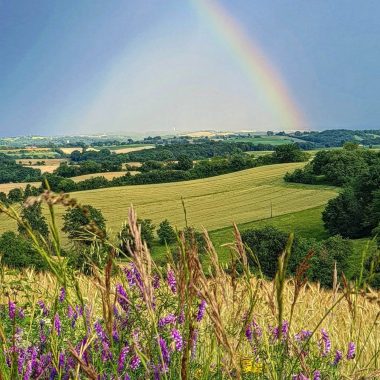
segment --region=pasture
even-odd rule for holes
[[[101,209],[107,221],[107,225],[115,232],[119,230],[122,223],[126,220],[128,207],[133,203],[140,218],[150,218],[157,224],[167,218],[174,226],[181,227],[185,226],[185,218],[181,200],[183,198],[186,208],[188,224],[198,228],[204,227],[211,231],[228,226],[233,222],[241,224],[276,216],[288,214],[323,205],[330,199],[336,196],[336,190],[331,187],[324,187],[304,185],[292,185],[284,182],[283,177],[285,173],[303,165],[302,163],[282,164],[260,167],[215,177],[191,181],[151,185],[128,186],[93,190],[73,193],[72,197],[76,198],[81,204],[89,204]],[[0,215],[0,232],[9,229],[9,223]],[[59,208],[57,211],[59,218],[65,210]]]

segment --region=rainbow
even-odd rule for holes
[[[199,12],[213,28],[218,35],[227,45],[243,69],[255,88],[261,91],[278,125],[279,129],[294,130],[302,130],[307,129],[307,123],[301,111],[291,95],[279,73],[275,69],[266,57],[257,42],[248,37],[242,28],[237,22],[217,0],[190,0]]]

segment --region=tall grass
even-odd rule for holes
[[[364,278],[357,284],[350,284],[336,273],[333,292],[305,281],[310,254],[300,266],[294,279],[285,278],[287,262],[291,254],[292,236],[279,260],[277,276],[273,282],[266,281],[258,272],[252,273],[248,263],[249,251],[244,247],[238,230],[235,225],[235,243],[230,246],[231,260],[228,270],[219,263],[218,256],[205,230],[210,267],[204,268],[201,264],[195,241],[187,241],[183,235],[178,236],[178,253],[175,260],[169,256],[167,267],[157,267],[142,239],[135,211],[131,208],[129,214],[129,225],[133,240],[127,260],[120,264],[118,246],[98,231],[94,224],[88,227],[96,242],[106,247],[105,266],[93,264],[93,276],[84,276],[70,268],[62,251],[59,233],[55,224],[54,206],[59,203],[67,207],[81,207],[73,199],[47,192],[38,198],[29,199],[27,203],[47,202],[50,212],[51,241],[45,241],[24,224],[35,250],[45,259],[51,271],[39,274],[32,270],[18,271],[2,268],[0,296],[0,379],[211,379],[354,379],[363,378],[374,379],[380,376],[380,338],[379,334],[380,294],[366,287]],[[1,207],[1,211],[20,224],[24,223],[14,209]]]

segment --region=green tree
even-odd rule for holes
[[[301,162],[305,161],[309,158],[309,154],[303,152],[297,144],[285,144],[283,145],[276,146],[275,150],[272,155],[272,158],[275,163],[280,163]]]
[[[1,264],[13,268],[24,268],[33,267],[37,270],[45,270],[47,266],[45,261],[38,252],[35,251],[30,241],[30,240],[24,238],[23,236],[15,234],[14,232],[8,231],[0,236],[0,248]]]
[[[90,205],[86,205],[81,207],[75,207],[68,210],[63,217],[64,223],[62,231],[66,233],[70,239],[79,241],[87,245],[91,244],[95,239],[94,235],[102,237],[106,236],[106,221],[101,211]]]
[[[185,155],[180,155],[178,158],[177,169],[186,171],[192,169],[193,167],[193,162],[191,158],[189,156]]]
[[[33,232],[39,234],[44,238],[48,238],[49,234],[49,230],[48,225],[45,218],[42,213],[41,203],[35,203],[35,204],[27,206],[22,207],[20,215],[23,222],[29,226]],[[26,236],[27,234],[25,227],[19,223],[18,228],[19,233]]]
[[[18,188],[13,188],[15,189],[10,190],[8,194],[8,199],[10,203],[17,203],[22,201],[23,199],[23,193],[22,189]]]
[[[177,239],[177,235],[174,229],[170,224],[170,222],[166,219],[159,224],[159,228],[157,230],[157,234],[159,238],[160,243],[164,245],[165,244],[170,244],[174,243]]]
[[[141,235],[142,241],[146,243],[149,249],[151,248],[154,242],[155,225],[153,224],[151,219],[138,219],[137,222],[141,229]],[[131,233],[129,225],[126,223],[122,228],[118,235],[120,242],[120,248],[124,253],[128,255],[129,251],[128,246],[133,250],[135,248],[134,239]]]

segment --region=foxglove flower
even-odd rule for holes
[[[199,322],[203,319],[206,307],[206,301],[203,299],[202,299],[198,307],[198,311],[196,320]]]
[[[348,360],[351,360],[355,358],[355,352],[356,348],[354,343],[353,342],[349,342],[348,346],[347,357]]]
[[[172,329],[171,334],[171,336],[175,344],[175,347],[177,351],[182,351],[183,345],[183,341],[182,337],[180,333],[177,329]]]

